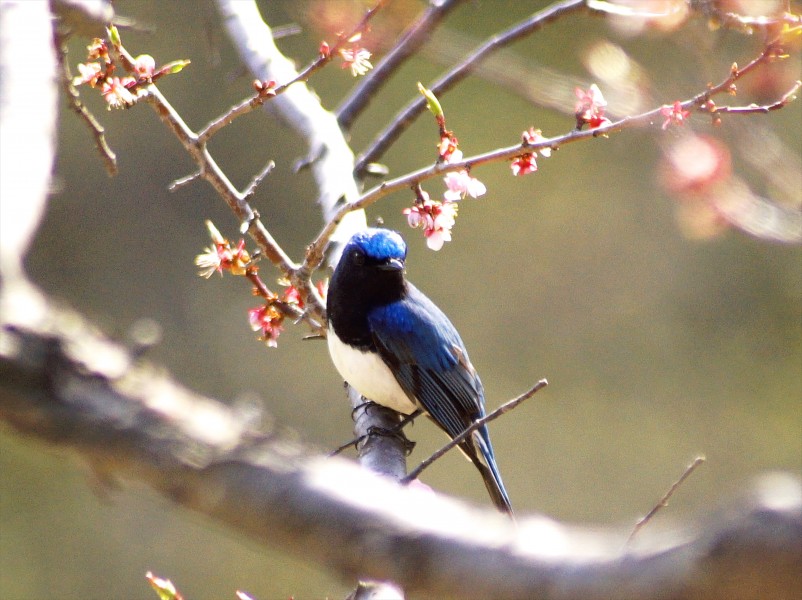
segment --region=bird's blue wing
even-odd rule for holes
[[[452,437],[459,434],[478,418],[484,415],[484,399],[481,381],[470,363],[463,343],[453,325],[437,306],[410,284],[408,294],[401,300],[373,309],[367,317],[379,354],[394,374],[401,388],[412,398]]]

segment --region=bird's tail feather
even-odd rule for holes
[[[471,446],[470,451],[466,452],[471,460],[480,472],[492,501],[498,509],[512,516],[513,509],[500,474],[486,428],[482,428],[471,435]]]

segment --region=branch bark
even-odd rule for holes
[[[322,459],[272,433],[254,430],[250,420],[222,403],[193,393],[100,335],[82,317],[43,298],[32,299],[30,287],[3,286],[5,312],[0,333],[0,418],[22,434],[72,451],[87,460],[103,478],[117,477],[142,481],[180,504],[234,528],[264,544],[290,552],[329,568],[345,578],[360,576],[398,582],[405,590],[441,598],[623,599],[676,598],[795,598],[802,592],[802,482],[790,476],[774,475],[757,492],[725,512],[705,519],[702,526],[658,538],[643,530],[633,551],[625,550],[626,531],[572,528],[541,516],[521,517],[517,527],[493,511],[480,510],[429,492],[404,487],[339,458]]]

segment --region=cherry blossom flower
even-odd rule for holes
[[[525,175],[537,171],[538,167],[536,160],[538,151],[532,151],[521,155],[515,158],[511,164],[511,169],[514,176]],[[542,130],[530,128],[522,133],[522,145],[526,146],[542,142],[547,139],[542,135]],[[544,157],[550,157],[552,148],[546,147],[539,150],[539,153]]]
[[[105,80],[102,85],[101,92],[107,104],[107,108],[126,108],[133,105],[136,101],[137,97],[129,91],[128,86],[137,83],[132,77],[123,77],[125,78],[112,77]]]
[[[444,181],[448,189],[444,194],[444,200],[452,202],[458,201],[468,196],[475,198],[485,194],[487,190],[485,185],[481,181],[474,177],[466,170],[459,170],[461,171],[447,173],[444,177]],[[447,157],[442,155],[447,164],[459,162],[463,159],[463,152],[455,147],[449,151]],[[451,138],[456,144],[456,138]]]
[[[404,209],[403,213],[407,216],[408,224],[413,228],[422,228],[429,248],[436,251],[441,249],[446,241],[451,241],[451,230],[454,225],[458,207],[456,203],[448,201],[442,202],[430,200],[427,193],[423,192],[423,200],[417,203],[413,207]]]
[[[661,114],[667,118],[662,125],[662,129],[665,130],[672,124],[683,125],[690,115],[690,111],[684,109],[680,101],[675,101],[673,105],[666,105],[661,108]]]
[[[75,86],[84,84],[88,84],[92,87],[94,87],[102,77],[102,68],[100,64],[95,62],[91,62],[86,64],[78,64],[77,67],[80,75],[73,78],[72,83]]]
[[[607,103],[597,85],[594,82],[587,91],[577,88],[574,90],[578,100],[575,106],[575,110],[578,127],[586,123],[592,128],[596,128],[611,122],[604,115]]]
[[[518,157],[511,163],[512,172],[514,176],[525,175],[537,171],[538,167],[536,161],[536,155],[533,151],[532,153],[525,154]]]
[[[462,159],[462,152],[458,150],[458,139],[450,132],[445,132],[441,137],[440,143],[438,146],[438,153],[442,162],[456,162]],[[455,154],[458,154],[458,158],[455,158]]]
[[[272,303],[268,303],[258,307],[249,309],[248,314],[249,322],[253,331],[260,331],[260,339],[266,342],[269,347],[277,347],[277,340],[282,330],[282,324],[284,317]]]
[[[444,181],[448,189],[444,194],[444,199],[450,202],[458,201],[468,196],[476,198],[486,193],[486,187],[481,181],[474,177],[466,170],[461,170],[457,172],[450,172],[445,175]]]
[[[244,275],[251,262],[251,256],[245,248],[245,240],[241,239],[238,243],[236,248],[232,249],[229,243],[216,228],[211,221],[205,221],[213,242],[212,246],[208,247],[203,254],[196,256],[195,263],[200,269],[199,276],[208,278],[216,272],[222,274],[225,269],[235,275]]]
[[[91,60],[103,59],[108,64],[110,61],[110,57],[108,53],[108,49],[105,41],[99,38],[94,38],[87,47],[88,55],[88,59]]]
[[[142,78],[149,79],[153,77],[156,67],[154,57],[144,54],[139,56],[135,59],[134,68],[135,72]]]
[[[546,139],[542,134],[541,130],[530,127],[529,130],[522,132],[522,142],[526,145],[533,145],[545,141]],[[552,149],[548,147],[544,147],[539,150],[540,155],[544,157],[550,157],[551,155]]]
[[[353,77],[364,75],[368,70],[372,69],[373,65],[369,60],[371,53],[367,49],[359,47],[355,47],[350,49],[342,48],[339,52],[344,62],[342,68],[350,67]]]

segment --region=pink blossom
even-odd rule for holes
[[[136,101],[136,96],[130,92],[126,85],[136,83],[132,77],[125,77],[121,79],[117,77],[113,77],[105,80],[101,88],[101,92],[108,105],[108,109],[115,108],[125,108],[133,105]]]
[[[277,347],[277,340],[282,330],[283,315],[271,304],[266,304],[259,307],[253,308],[248,311],[249,322],[253,331],[260,331],[260,338],[270,347]]]
[[[135,60],[134,69],[140,78],[150,79],[154,75],[156,66],[154,58],[146,54],[138,56]]]
[[[537,171],[538,167],[536,161],[536,155],[533,151],[532,153],[525,154],[518,157],[511,163],[512,172],[514,176],[525,175]]]
[[[546,139],[542,134],[541,130],[530,127],[529,130],[522,132],[522,143],[526,145],[533,145],[545,141]],[[544,157],[550,157],[552,150],[550,147],[544,147],[538,151]]]
[[[661,114],[667,118],[662,125],[662,129],[665,130],[672,124],[683,125],[684,123],[690,115],[690,111],[684,109],[680,101],[675,101],[673,105],[666,105],[661,108]]]
[[[102,76],[102,68],[100,64],[95,62],[77,65],[80,75],[73,78],[72,83],[75,86],[87,83],[92,87],[94,87]]]
[[[586,123],[592,128],[597,128],[610,122],[609,118],[603,117],[607,104],[602,92],[594,82],[587,91],[577,88],[574,90],[578,100],[575,106],[575,110],[578,126]]]
[[[450,172],[445,175],[444,181],[448,189],[444,194],[444,199],[451,202],[459,201],[468,195],[474,198],[477,198],[486,193],[486,186],[479,180],[471,176],[469,172],[465,170],[455,172]]]
[[[410,227],[417,228],[422,228],[429,248],[436,251],[441,249],[444,243],[451,240],[451,230],[454,225],[458,207],[456,203],[446,201],[442,203],[438,201],[433,201],[427,198],[410,208],[404,209],[403,213],[407,216]]]
[[[442,155],[445,162],[449,164],[456,163],[462,161],[463,157],[462,151],[457,148],[456,145],[453,145],[448,153]],[[451,137],[452,141],[456,144],[456,138]]]
[[[438,146],[438,153],[443,162],[449,163],[452,162],[456,162],[462,159],[462,152],[458,150],[458,139],[450,132],[444,132],[441,136],[441,140]],[[459,158],[454,158],[456,154]]]

